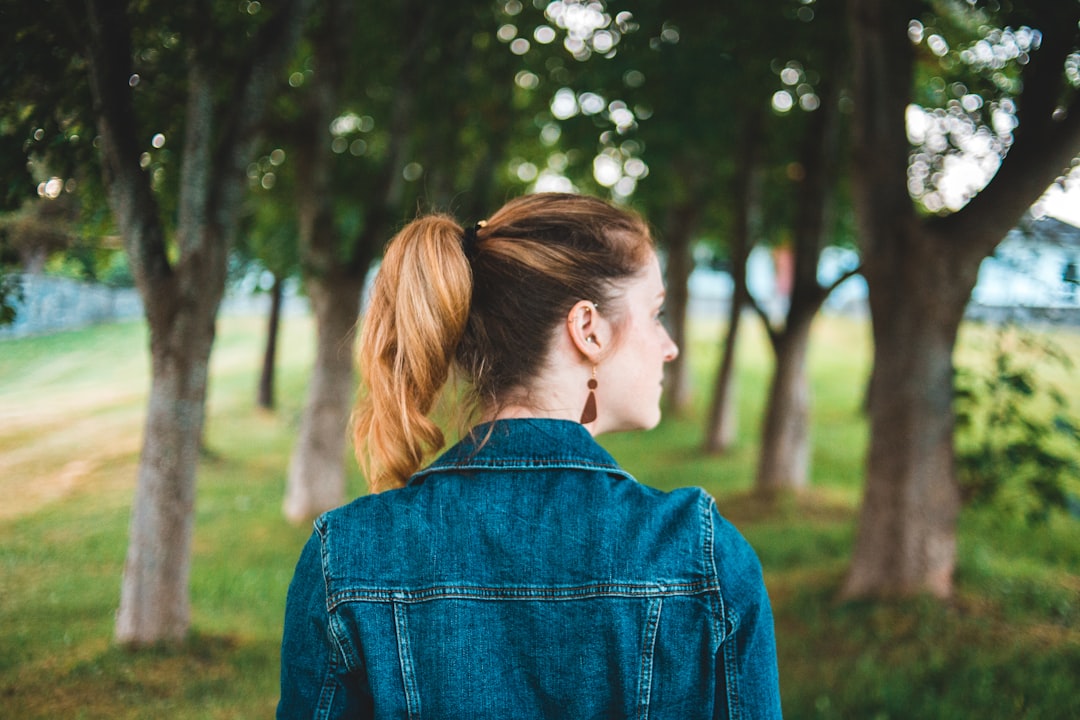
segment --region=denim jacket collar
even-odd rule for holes
[[[540,418],[499,420],[479,425],[429,466],[413,475],[407,485],[418,484],[430,475],[450,471],[520,468],[577,468],[603,471],[630,477],[619,466],[609,453],[601,447],[581,424],[567,420]]]

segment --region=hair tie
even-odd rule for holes
[[[462,247],[465,255],[470,260],[475,256],[478,239],[478,230],[487,226],[487,220],[481,220],[474,225],[466,228],[463,232],[462,241]]]

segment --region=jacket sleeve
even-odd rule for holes
[[[331,631],[326,599],[326,585],[321,562],[321,538],[314,532],[303,550],[288,592],[281,652],[280,698],[277,710],[277,720],[297,720],[372,717],[370,698],[355,674],[348,674],[339,648]]]
[[[724,606],[726,634],[716,657],[717,689],[714,718],[769,720],[782,718],[774,624],[770,603],[764,583],[761,566],[756,554],[739,532],[716,512],[714,507],[714,553]]]

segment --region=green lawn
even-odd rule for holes
[[[279,513],[288,456],[296,432],[314,334],[309,319],[286,319],[279,363],[279,410],[272,414],[253,408],[262,329],[259,319],[229,317],[221,322],[214,358],[205,460],[200,468],[192,580],[193,636],[186,646],[131,653],[111,645],[148,376],[145,329],[136,322],[0,343],[0,718],[255,718],[271,716],[276,702],[278,651],[285,590],[308,529],[290,527]],[[849,559],[860,491],[865,426],[858,412],[870,355],[867,327],[854,321],[827,319],[816,324],[811,355],[814,395],[813,490],[766,508],[747,494],[755,462],[757,426],[771,364],[759,328],[751,321],[740,354],[740,443],[727,458],[702,456],[700,420],[669,418],[653,433],[608,437],[604,443],[644,482],[661,487],[701,484],[717,496],[721,508],[744,532],[760,553],[775,606],[785,710],[788,718],[1080,718],[1080,520],[1058,514],[1034,529],[982,509],[962,515],[956,599],[945,604],[923,599],[899,603],[835,603],[834,596]],[[696,327],[690,346],[698,388],[707,388],[718,351],[714,327]],[[965,327],[961,357],[975,362],[986,332]],[[1058,333],[1056,339],[1073,357],[1080,357],[1080,334]],[[363,486],[354,472],[350,488],[358,494]]]

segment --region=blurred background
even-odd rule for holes
[[[273,714],[284,593],[313,516],[365,492],[346,438],[356,381],[351,348],[366,289],[389,237],[420,212],[447,211],[468,227],[522,192],[592,193],[641,212],[651,224],[666,273],[669,329],[683,350],[667,377],[665,420],[654,433],[602,440],[640,481],[662,488],[703,485],[760,553],[775,606],[785,710],[790,718],[1071,718],[1080,713],[1080,437],[1075,364],[1080,355],[1080,10],[1078,0],[787,0],[705,4],[661,0],[348,3],[344,0],[84,3],[0,1],[6,39],[0,55],[0,709],[2,717],[258,717]]]

